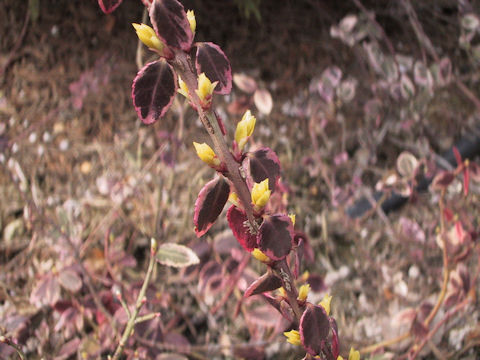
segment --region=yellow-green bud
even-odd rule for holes
[[[330,313],[330,306],[332,298],[333,297],[327,294],[326,294],[319,304],[319,305],[323,307],[327,315],[331,314]]]
[[[255,127],[256,119],[251,113],[248,109],[243,116],[241,121],[237,125],[235,135],[235,139],[237,143],[239,150],[242,150],[249,138],[252,134]]]
[[[351,348],[349,354],[348,360],[360,360],[360,352],[352,347]]]
[[[196,151],[199,158],[210,166],[214,167],[219,166],[221,162],[220,161],[216,155],[213,150],[208,144],[204,143],[200,144],[200,143],[193,142]]]
[[[305,301],[306,300],[310,289],[310,285],[309,284],[305,284],[301,286],[299,290],[298,300],[303,301]]]
[[[151,238],[151,251],[152,253],[156,253],[157,249],[157,242],[155,238]]]
[[[143,43],[149,48],[157,50],[161,52],[164,48],[164,44],[162,42],[155,33],[154,29],[149,26],[145,24],[140,24],[134,23],[132,24],[136,31],[138,37],[141,41]]]
[[[178,76],[179,87],[177,90],[177,92],[181,94],[187,98],[188,100],[189,96],[189,90],[185,82]]]
[[[238,195],[234,192],[231,192],[229,195],[228,201],[229,201],[234,205],[240,208],[241,207],[240,204]]]
[[[284,336],[288,337],[287,338],[287,342],[288,342],[294,345],[301,345],[301,340],[299,331],[295,330],[292,330],[288,332],[284,332]]]
[[[269,263],[271,261],[269,257],[262,252],[262,251],[257,248],[255,248],[251,253],[253,257],[254,257],[258,260],[265,263]]]
[[[196,20],[195,15],[193,10],[188,10],[186,14],[187,16],[188,22],[189,22],[192,33],[195,34],[196,28]]]
[[[288,215],[292,222],[293,227],[295,224],[296,217],[295,214],[288,214]]]
[[[251,192],[251,196],[252,202],[256,211],[258,211],[265,207],[269,199],[271,194],[271,190],[269,190],[268,182],[268,178],[259,183],[254,184]]]
[[[199,98],[201,103],[202,108],[207,108],[211,105],[212,97],[213,92],[218,82],[218,81],[213,82],[213,83],[209,80],[205,74],[206,73],[201,73],[198,77],[198,87],[195,91]]]

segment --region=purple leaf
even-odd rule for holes
[[[289,217],[285,215],[274,215],[265,218],[258,231],[257,238],[257,242],[259,249],[263,252],[270,258],[274,260],[280,260],[284,258],[288,255],[292,248],[293,230],[293,226]]]
[[[177,79],[176,74],[171,66],[163,59],[145,65],[138,73],[133,82],[132,89],[132,96],[134,105],[138,115],[145,124],[152,124],[165,114],[171,105],[177,90]]]
[[[272,149],[265,147],[251,153],[248,153],[245,161],[249,162],[243,168],[249,169],[249,173],[253,181],[254,182],[259,183],[267,178],[269,179],[269,189],[273,192],[275,188],[277,181],[280,175],[280,163],[276,154]]]
[[[56,277],[55,277],[50,274],[44,277],[39,281],[34,289],[31,294],[30,298],[30,302],[35,306],[40,307],[43,305],[52,305],[56,303],[60,298],[60,287]]]
[[[230,186],[228,182],[224,177],[221,176],[208,182],[201,190],[195,203],[194,218],[195,230],[197,237],[199,237],[206,233],[213,224],[222,211],[228,199],[230,191]]]
[[[75,271],[74,271],[70,269],[65,269],[60,272],[58,276],[58,280],[61,286],[67,290],[72,292],[76,292],[80,290],[82,286],[82,280]]]
[[[211,82],[219,81],[214,91],[220,94],[229,94],[232,87],[232,76],[230,62],[219,46],[210,42],[197,43],[196,62],[196,67],[198,74],[204,73]]]
[[[164,43],[173,48],[188,51],[190,50],[193,40],[194,35],[191,30],[183,5],[176,0],[155,0],[150,7],[150,18],[155,31]]]
[[[251,232],[249,227],[248,220],[246,215],[243,211],[232,205],[227,213],[227,219],[230,227],[235,237],[242,247],[246,250],[251,252],[257,244],[256,235]]]
[[[71,340],[65,343],[60,349],[57,356],[53,359],[56,360],[62,360],[67,359],[71,356],[78,351],[81,340],[77,337],[76,337]]]
[[[98,0],[98,3],[102,11],[106,14],[108,14],[112,12],[121,4],[123,0]]]
[[[247,297],[275,290],[281,287],[282,285],[281,279],[272,273],[271,272],[267,272],[259,278],[252,283],[247,289],[244,294],[244,297]]]
[[[309,354],[314,356],[320,354],[325,345],[326,341],[327,341],[330,328],[329,319],[323,307],[307,303],[307,307],[301,318],[299,328],[302,344]]]

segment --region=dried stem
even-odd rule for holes
[[[112,360],[118,360],[123,352],[123,350],[127,342],[133,331],[134,327],[137,322],[137,318],[140,311],[142,307],[145,302],[145,295],[152,275],[156,264],[155,257],[157,249],[156,242],[155,240],[152,240],[152,244],[150,254],[150,258],[148,267],[144,281],[141,289],[137,297],[135,308],[129,319],[118,345],[112,358]]]
[[[359,350],[361,354],[366,354],[374,352],[379,349],[389,347],[409,338],[411,335],[410,331],[409,331],[395,338],[390,339],[362,348]]]
[[[469,304],[471,300],[468,295],[463,301],[458,304],[453,308],[447,312],[445,316],[441,319],[429,333],[425,336],[420,344],[414,347],[413,354],[409,358],[410,360],[414,360],[419,354],[423,348],[427,343],[450,318],[456,314],[463,308]]]

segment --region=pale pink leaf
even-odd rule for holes
[[[262,113],[266,115],[269,115],[272,110],[273,106],[273,100],[271,95],[269,91],[265,89],[257,89],[254,94],[254,102],[258,110]]]

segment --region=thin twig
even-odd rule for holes
[[[447,313],[424,338],[419,345],[414,347],[414,352],[409,358],[410,360],[414,360],[419,354],[423,348],[427,343],[438,331],[452,316],[456,314],[464,307],[470,303],[470,298],[468,295],[464,300],[449,311]]]
[[[13,348],[17,353],[22,360],[26,360],[26,357],[22,350],[21,350],[20,346],[16,344],[12,341],[4,336],[0,336],[0,343],[3,343]]]
[[[359,350],[361,354],[366,354],[374,352],[379,349],[384,348],[391,347],[391,346],[401,342],[402,341],[408,339],[411,335],[410,331],[405,333],[395,338],[394,338],[377,343],[366,347],[362,348]]]
[[[393,45],[383,28],[376,20],[374,15],[366,9],[364,5],[359,1],[361,0],[353,0],[353,1],[357,7],[361,10],[376,29],[381,35],[385,42],[395,64],[397,68],[398,69],[399,69],[399,65],[396,57],[396,53]]]
[[[15,55],[17,54],[20,47],[26,34],[30,17],[30,10],[28,6],[25,12],[25,17],[23,26],[20,34],[14,46],[10,52],[4,64],[0,70],[0,83],[4,83],[3,82],[6,78],[4,75],[6,71],[7,68],[9,67],[13,60]]]
[[[142,307],[145,302],[145,295],[156,263],[155,259],[157,250],[157,245],[156,240],[152,239],[149,264],[145,278],[141,289],[138,295],[136,302],[135,308],[132,315],[129,319],[119,343],[111,360],[118,360],[122,354],[126,344],[133,331],[139,313]]]
[[[424,31],[409,0],[401,0],[402,5],[406,11],[417,38],[422,48],[425,48],[435,61],[435,62],[439,62],[439,57],[432,43]],[[474,104],[478,111],[480,111],[480,100],[470,89],[469,90],[459,77],[455,78],[455,84],[464,95]]]

